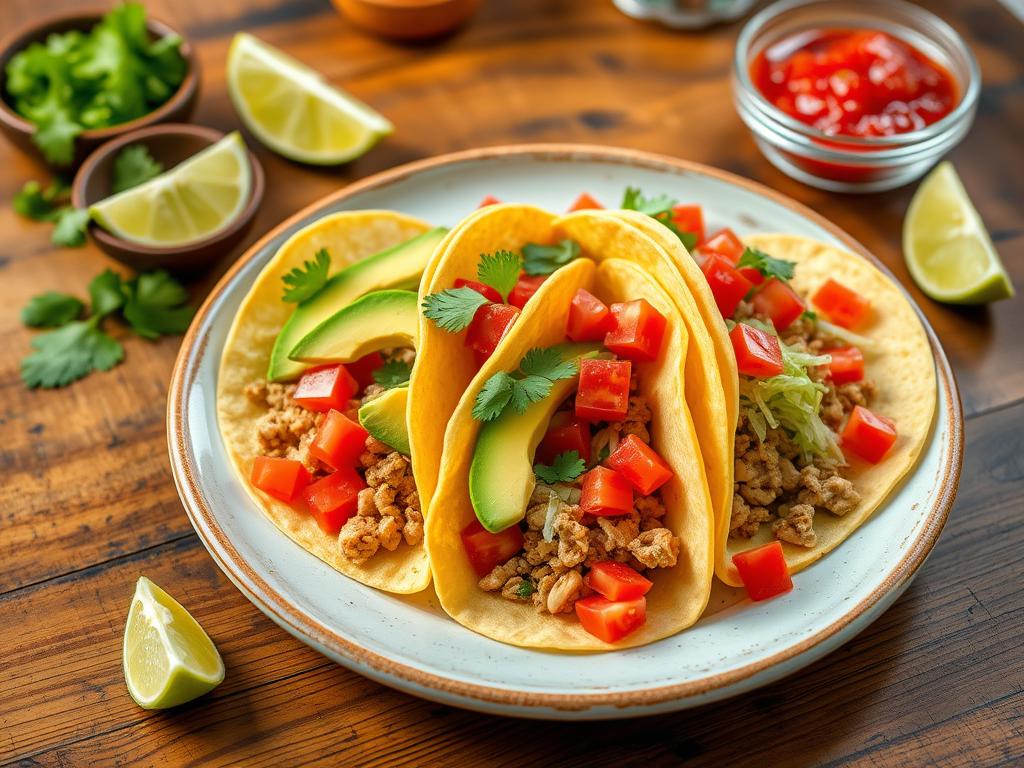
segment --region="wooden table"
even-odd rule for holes
[[[205,79],[196,121],[228,130],[239,125],[226,96],[223,65],[232,33],[246,29],[308,62],[388,115],[397,133],[369,155],[340,170],[298,168],[254,144],[269,177],[268,193],[250,241],[299,208],[351,181],[403,162],[456,149],[513,142],[578,141],[641,148],[709,163],[764,182],[826,214],[880,256],[913,291],[940,335],[959,377],[967,423],[967,451],[959,498],[942,539],[910,590],[864,634],[802,673],[746,696],[689,712],[615,724],[543,724],[490,717],[434,705],[379,686],[328,661],[277,628],[239,594],[214,565],[189,525],[170,478],[164,427],[165,394],[179,339],[150,343],[125,334],[125,364],[58,391],[26,391],[17,371],[32,334],[21,327],[17,312],[30,296],[50,288],[82,294],[89,279],[110,264],[94,247],[58,251],[48,244],[48,228],[18,219],[7,203],[22,183],[44,171],[0,142],[0,287],[0,392],[0,760],[29,765],[295,765],[312,761],[340,765],[840,765],[1020,765],[1024,760],[1024,538],[1021,515],[1024,480],[1024,302],[1020,299],[981,309],[959,310],[930,303],[910,284],[899,253],[900,226],[912,189],[863,198],[822,193],[787,179],[762,159],[732,108],[728,77],[737,24],[690,36],[636,23],[616,13],[610,3],[491,0],[465,31],[439,44],[398,48],[353,31],[323,0],[150,0],[150,11],[180,26],[198,45]],[[994,0],[930,2],[973,44],[986,80],[974,130],[952,156],[1020,289],[1024,287],[1024,27]],[[212,695],[172,712],[147,713],[128,698],[121,672],[121,637],[134,581],[143,573],[171,590],[205,626],[225,656],[227,679]],[[0,30],[71,4],[61,0],[3,0]],[[238,252],[226,257],[194,290],[197,301]]]

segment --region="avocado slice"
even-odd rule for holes
[[[519,522],[524,517],[536,482],[533,467],[535,451],[546,431],[551,418],[561,403],[577,387],[578,377],[555,381],[548,397],[531,404],[521,415],[510,407],[496,419],[481,425],[474,450],[469,476],[470,498],[478,519],[486,530],[497,533]],[[602,345],[591,344],[566,344],[561,346],[563,360],[595,356]]]
[[[398,245],[348,266],[330,278],[319,292],[306,301],[298,305],[279,333],[272,350],[267,378],[275,382],[297,378],[309,365],[288,358],[291,351],[310,332],[336,312],[361,296],[375,290],[389,288],[416,288],[428,260],[448,230],[438,227]]]
[[[405,290],[382,290],[368,293],[336,312],[302,339],[291,352],[290,359],[307,363],[349,362],[380,349],[391,347],[415,347],[418,339],[418,301],[416,292]]]
[[[359,422],[372,436],[405,456],[409,456],[411,452],[406,421],[406,410],[408,398],[408,388],[404,386],[388,390],[365,404],[358,411]]]

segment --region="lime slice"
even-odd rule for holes
[[[119,193],[90,206],[89,213],[97,223],[112,234],[132,242],[159,247],[171,247],[206,238],[227,227],[242,211],[247,204],[251,193],[251,168],[245,144],[238,132],[233,132],[170,170],[140,185]]]
[[[227,67],[228,89],[235,107],[248,129],[271,149],[290,159],[311,164],[328,165],[343,163],[364,154],[383,136],[392,132],[394,126],[376,111],[326,82],[320,74],[249,34],[237,33],[231,43]]]
[[[927,177],[914,194],[903,226],[903,247],[905,260],[912,277],[924,293],[935,300],[955,304],[981,304],[1013,297],[1014,289],[979,215],[973,205],[952,164],[947,161],[939,164]]]
[[[225,672],[223,662],[213,643],[196,620],[176,601],[146,577],[140,577],[137,583],[125,631],[123,647],[123,662],[125,678],[129,692],[137,704],[146,709],[169,708],[196,698],[210,691],[223,680]]]

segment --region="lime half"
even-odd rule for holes
[[[392,124],[373,109],[325,81],[319,73],[246,33],[237,33],[232,41],[228,57],[227,74],[229,93],[238,112],[248,129],[269,148],[290,159],[311,164],[326,165],[340,164],[364,154],[383,136],[393,132]]]
[[[125,678],[129,692],[137,704],[146,709],[169,708],[196,698],[210,691],[223,680],[225,672],[223,662],[213,643],[196,620],[176,601],[146,577],[139,577],[126,624],[123,647],[123,662]]]
[[[1013,297],[1014,290],[1009,277],[980,218],[952,164],[947,161],[939,164],[924,180],[913,196],[903,227],[903,247],[905,260],[912,277],[924,293],[938,301],[955,304],[982,304]]]
[[[227,227],[245,209],[251,193],[251,168],[245,144],[238,132],[233,132],[170,170],[142,184],[102,200],[89,208],[90,215],[99,225],[116,236],[137,243],[159,247],[171,247],[206,238]]]

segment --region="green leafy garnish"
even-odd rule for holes
[[[524,272],[531,276],[552,274],[556,270],[578,257],[580,250],[579,244],[570,239],[564,239],[553,245],[543,245],[530,242],[522,247]]]
[[[155,339],[162,335],[183,333],[188,328],[195,311],[185,304],[189,298],[186,289],[172,278],[166,271],[160,270],[155,272],[143,274],[137,278],[124,284],[127,297],[123,312],[125,320],[129,322],[135,332],[144,338]]]
[[[84,308],[84,304],[77,298],[68,294],[53,291],[49,291],[31,299],[21,313],[22,323],[30,327],[49,328],[62,326],[78,318]]]
[[[663,194],[648,198],[644,196],[639,188],[627,187],[620,207],[624,209],[633,210],[643,213],[657,220],[675,234],[687,249],[691,250],[696,246],[697,238],[696,233],[684,232],[674,223],[672,207],[678,204],[676,200],[667,195]]]
[[[539,464],[534,465],[535,474],[545,483],[551,484],[572,482],[585,472],[586,464],[575,449],[555,456],[550,466]]]
[[[808,321],[814,323],[818,321],[818,316],[816,312],[812,310],[805,310],[800,316],[800,318]]]
[[[85,209],[77,209],[69,207],[64,207],[57,212],[56,224],[51,237],[51,242],[56,245],[66,247],[79,247],[85,244],[86,238],[86,232],[90,217],[89,212]]]
[[[408,363],[398,360],[390,360],[380,367],[373,371],[372,376],[376,383],[388,389],[399,387],[408,383],[410,379],[412,367]]]
[[[40,387],[49,388],[63,386],[83,377],[94,370],[107,371],[123,359],[124,351],[120,343],[99,329],[100,316],[94,316],[88,320],[71,322],[57,330],[40,335],[32,340],[31,345],[36,351],[23,359],[21,365],[21,375],[26,385],[31,388]]]
[[[89,282],[88,290],[91,304],[91,314],[102,317],[120,308],[125,303],[125,295],[122,289],[122,277],[112,270],[107,269]]]
[[[532,581],[526,576],[521,583],[515,589],[517,596],[524,599],[529,597],[537,590]]]
[[[736,267],[750,267],[755,269],[766,278],[777,278],[784,281],[788,281],[792,279],[795,273],[795,262],[775,258],[761,250],[747,246],[738,262]]]
[[[511,400],[516,381],[510,374],[502,371],[491,376],[485,383],[478,394],[471,414],[475,419],[483,421],[492,421],[500,415]]]
[[[546,378],[552,381],[571,378],[578,373],[578,363],[574,360],[564,360],[561,355],[559,349],[555,347],[547,348],[534,348],[528,351],[521,361],[520,370],[528,376],[537,376]]]
[[[498,251],[492,254],[482,254],[477,269],[478,280],[483,283],[495,289],[502,297],[503,301],[507,299],[509,294],[517,282],[520,271],[520,256],[510,251]]]
[[[523,358],[517,371],[512,374],[499,372],[490,377],[477,395],[472,413],[473,417],[482,421],[495,420],[510,404],[517,413],[524,413],[530,404],[540,401],[550,394],[554,381],[571,378],[577,375],[579,368],[577,360],[563,360],[557,348],[536,348],[530,350]]]
[[[164,170],[163,164],[153,158],[145,145],[136,144],[123,148],[115,158],[113,168],[112,193],[116,194],[139,185],[161,174]]]
[[[314,260],[304,262],[302,267],[296,267],[282,277],[285,287],[285,291],[282,297],[283,301],[291,303],[301,303],[308,300],[318,293],[327,282],[330,263],[330,256],[326,248],[321,248],[315,253]]]
[[[491,302],[486,297],[471,288],[463,286],[458,288],[448,289],[426,296],[422,305],[424,316],[441,329],[453,333],[462,331],[471,323],[476,312],[480,307]]]
[[[68,198],[68,187],[59,180],[44,189],[37,181],[27,181],[13,199],[13,208],[20,215],[36,221],[52,222],[56,225],[50,240],[57,246],[76,247],[84,245],[89,216],[85,209],[76,209],[67,204]]]

